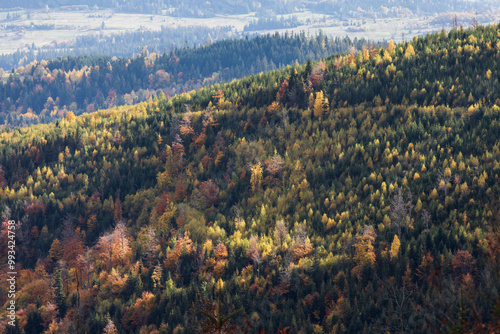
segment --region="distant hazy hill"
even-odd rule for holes
[[[388,11],[392,8],[399,9],[407,9],[414,13],[418,14],[477,9],[481,8],[485,3],[481,1],[453,0],[434,0],[424,1],[402,0],[362,0],[318,1],[292,0],[285,2],[276,0],[264,1],[215,0],[211,1],[191,0],[182,1],[176,0],[129,0],[125,1],[95,0],[78,1],[74,0],[22,0],[14,2],[3,0],[0,3],[0,8],[11,8],[15,7],[32,8],[64,8],[70,6],[80,6],[85,5],[91,9],[95,6],[102,8],[112,8],[127,12],[153,13],[157,14],[166,13],[180,16],[209,17],[218,14],[243,14],[251,12],[258,12],[264,15],[290,13],[305,10],[311,10],[330,15],[336,15],[351,16],[350,11],[368,11],[365,15],[369,16],[375,14],[384,15],[384,11]]]
[[[51,121],[62,117],[68,112],[79,113],[126,104],[131,104],[146,100],[153,95],[162,91],[168,96],[220,82],[228,81],[248,75],[271,70],[298,62],[303,62],[308,59],[317,60],[330,54],[348,52],[353,48],[359,50],[367,41],[363,40],[333,39],[321,34],[316,36],[308,37],[302,33],[293,35],[289,34],[283,35],[276,34],[238,40],[227,40],[196,48],[179,48],[164,54],[148,53],[146,49],[135,58],[120,58],[94,55],[74,57],[65,57],[55,60],[36,62],[17,68],[13,74],[9,74],[0,85],[0,98],[3,102],[0,107],[0,124],[11,126]]]

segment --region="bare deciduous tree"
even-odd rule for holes
[[[262,257],[260,252],[258,249],[258,245],[259,237],[255,234],[253,235],[252,235],[249,241],[249,247],[247,251],[247,254],[257,267],[258,275],[259,277],[260,273],[260,264],[262,261]]]
[[[438,170],[436,181],[438,190],[443,191],[445,195],[445,197],[447,197],[448,189],[448,184],[450,183],[451,177],[452,176],[444,176],[444,171],[442,167]]]
[[[429,231],[429,222],[431,222],[431,216],[429,212],[425,209],[423,209],[421,215],[422,219],[424,222],[426,226],[426,231]]]
[[[277,153],[275,153],[267,165],[267,170],[270,174],[274,175],[278,175],[282,172],[283,168],[284,161],[282,157]]]
[[[391,222],[395,225],[398,230],[398,237],[401,238],[401,229],[404,225],[404,227],[408,227],[411,221],[411,212],[414,206],[412,203],[413,196],[410,190],[407,195],[407,199],[406,202],[400,188],[398,191],[391,201],[390,205],[391,209],[390,215],[391,217]]]
[[[280,247],[280,253],[282,250],[283,244],[283,240],[285,239],[288,232],[288,226],[283,219],[281,219],[277,221],[274,231],[274,236],[277,241],[279,241]]]

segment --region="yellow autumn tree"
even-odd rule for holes
[[[171,220],[175,215],[177,210],[177,206],[171,201],[167,199],[165,210],[161,216],[159,216],[156,222],[156,230],[161,233],[163,233],[169,230]]]
[[[280,103],[276,101],[273,101],[269,107],[268,106],[268,111],[270,115],[275,115],[273,114],[277,113],[280,108]]]
[[[71,120],[75,119],[75,114],[71,111],[70,111],[66,114],[65,118],[67,121],[71,121]]]
[[[51,247],[49,251],[49,256],[55,260],[56,261],[57,261],[62,258],[62,247],[60,242],[57,238],[53,240]]]
[[[438,194],[436,188],[434,188],[429,196],[429,199],[433,200],[433,199],[437,198]]]
[[[422,206],[423,206],[421,201],[420,198],[418,198],[417,203],[415,207],[415,212],[417,212],[417,213],[421,211],[422,210]]]
[[[325,97],[323,91],[320,91],[316,93],[316,97],[314,103],[314,116],[318,118],[320,118],[327,109],[329,105],[329,103],[328,98]]]
[[[151,277],[153,282],[153,285],[155,289],[161,287],[161,283],[163,267],[161,263],[158,263],[155,267],[153,273]]]
[[[257,191],[260,187],[262,179],[262,174],[263,170],[262,166],[260,162],[257,162],[257,163],[253,165],[250,167],[251,171],[251,179],[252,191]]]
[[[410,43],[406,49],[405,54],[406,59],[407,58],[410,58],[415,55],[415,52],[413,47]]]
[[[356,237],[354,261],[355,261],[356,265],[352,270],[352,273],[360,279],[362,271],[365,266],[373,266],[376,260],[376,257],[373,244],[376,238],[376,232],[372,226],[365,226],[362,231],[360,231]]]
[[[468,182],[464,182],[460,187],[461,195],[465,197],[469,195],[469,189],[467,183]]]
[[[396,46],[393,40],[391,39],[387,47],[387,49],[391,54],[396,48]]]
[[[397,258],[399,254],[400,245],[400,241],[397,235],[395,233],[393,241],[391,245],[390,255],[391,259]]]
[[[477,182],[479,187],[481,188],[485,187],[487,176],[486,172],[483,172],[480,176]]]
[[[311,92],[308,99],[308,106],[310,109],[314,108],[314,103],[315,101],[314,94]]]

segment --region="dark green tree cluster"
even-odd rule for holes
[[[244,31],[272,30],[286,29],[290,29],[295,28],[301,25],[295,16],[293,16],[289,19],[285,19],[283,16],[281,19],[273,18],[261,18],[253,21],[244,27]]]

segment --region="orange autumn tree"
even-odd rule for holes
[[[96,247],[98,251],[98,256],[102,263],[108,266],[108,270],[110,270],[117,265],[125,266],[129,261],[131,253],[130,241],[127,227],[123,221],[119,221],[112,232],[107,233],[100,237]]]
[[[191,255],[195,250],[194,246],[192,241],[186,231],[184,236],[178,239],[176,242],[173,250],[167,251],[166,257],[164,261],[164,266],[169,269],[175,269],[180,258],[184,251],[186,255]]]
[[[472,256],[467,250],[458,250],[455,255],[452,261],[452,265],[454,273],[457,278],[461,278],[468,274],[473,274],[475,271],[475,265],[476,261]]]
[[[214,251],[216,259],[216,263],[213,270],[214,272],[215,277],[216,277],[220,278],[222,275],[226,266],[228,255],[227,247],[220,240],[218,244],[215,248]]]
[[[280,86],[277,96],[278,96],[280,100],[283,100],[285,96],[286,90],[287,90],[289,86],[289,82],[285,79]]]
[[[180,131],[181,135],[186,136],[193,134],[194,134],[194,131],[191,124],[191,120],[192,116],[191,113],[186,113],[182,118],[179,131]]]
[[[145,291],[140,298],[137,299],[135,303],[131,309],[132,313],[131,319],[133,326],[139,327],[143,325],[147,320],[155,304],[155,295],[150,292]]]
[[[216,102],[220,109],[224,101],[224,92],[221,90],[217,90],[217,92],[213,95],[213,99],[216,100],[218,101]]]
[[[298,261],[302,258],[310,256],[314,250],[313,245],[307,236],[306,224],[305,222],[299,225],[295,236],[293,241],[293,245],[291,249],[292,261]]]

